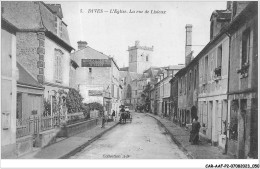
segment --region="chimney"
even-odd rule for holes
[[[78,50],[80,50],[86,48],[86,47],[88,43],[85,41],[80,41],[76,42],[78,43]]]
[[[135,46],[139,46],[140,45],[140,41],[136,40],[135,42]]]
[[[232,10],[232,2],[231,1],[227,1],[227,10],[230,11]]]
[[[185,26],[186,30],[186,35],[185,50],[185,65],[188,65],[191,60],[191,55],[192,39],[192,25],[190,24],[188,24]]]

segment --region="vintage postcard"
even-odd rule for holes
[[[258,143],[258,1],[81,1],[1,1],[1,151],[2,167],[16,168],[23,167],[59,168],[106,167],[187,168],[199,167],[206,168],[259,168]]]

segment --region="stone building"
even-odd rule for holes
[[[129,67],[126,67],[120,68],[120,78],[123,82],[123,86],[122,103],[128,105],[130,105],[131,109],[136,108],[137,103],[138,101],[136,100],[141,100],[141,93],[139,92],[143,91],[144,87],[148,83],[149,79],[143,73],[151,67],[151,66],[153,47],[141,46],[139,41],[135,41],[135,46],[129,47],[128,46],[129,58]]]
[[[139,91],[140,85],[138,80],[140,80],[142,76],[142,74],[140,74],[133,72],[124,71],[120,71],[120,77],[122,81],[123,86],[122,84],[123,89],[122,94],[122,104],[130,106],[130,109],[134,109],[136,105],[137,101],[137,99],[140,99],[139,95],[140,94],[136,92]],[[138,81],[138,85],[137,83]]]
[[[224,10],[217,10],[212,13],[211,20],[211,29],[210,27],[211,40],[203,49],[198,55],[199,59],[199,96],[198,100],[199,112],[198,111],[199,120],[202,125],[201,132],[202,136],[206,137],[211,141],[213,145],[218,146],[224,149],[226,142],[226,135],[224,134],[226,130],[224,123],[227,117],[227,103],[228,81],[229,75],[228,77],[229,46],[229,37],[225,33],[223,28],[230,22],[231,18],[231,11],[228,9]]]
[[[55,140],[56,131],[53,124],[50,126],[46,126],[41,123],[35,123],[37,130],[34,130],[33,133],[26,133],[24,129],[20,130],[20,127],[31,127],[28,123],[28,119],[40,119],[44,116],[57,117],[63,117],[63,121],[65,119],[67,107],[63,105],[60,110],[54,109],[54,105],[59,97],[65,97],[57,93],[60,91],[69,91],[70,52],[74,49],[70,45],[66,22],[62,21],[63,16],[62,14],[61,5],[55,4],[46,4],[42,2],[2,2],[2,17],[20,30],[16,34],[16,52],[17,70],[19,73],[17,84],[17,118],[17,130],[16,137],[26,137],[17,148],[18,155],[20,155],[31,149],[32,145],[41,147],[49,144]],[[50,101],[50,112],[46,113],[45,108],[43,105],[43,100]],[[39,136],[40,139],[31,137]],[[24,147],[30,148],[25,150]],[[56,122],[60,122],[60,120],[56,120]]]
[[[152,71],[150,78],[149,82],[150,80],[151,90],[150,88],[151,102],[150,111],[161,116],[169,117],[170,113],[171,106],[170,101],[170,90],[171,86],[169,82],[170,82],[171,78],[184,66],[180,65],[170,65],[166,67],[152,67],[149,69],[151,73]],[[149,71],[145,71],[145,73],[147,72]]]
[[[193,58],[191,49],[192,43],[192,25],[188,24],[187,24],[185,28],[186,28],[186,35],[185,52],[186,56],[185,57],[185,67],[176,73],[175,76],[178,84],[174,86],[178,86],[178,105],[176,121],[178,121],[181,126],[185,126],[188,124],[190,125],[194,117],[197,116],[198,102],[197,94],[198,94],[197,90],[198,86],[198,62],[197,57]]]
[[[178,82],[176,77],[175,76],[169,81],[170,85],[170,108],[169,117],[171,121],[178,122],[177,114],[178,112]]]
[[[151,67],[152,54],[153,50],[153,46],[151,47],[144,46],[140,46],[140,42],[139,41],[135,41],[135,46],[129,47],[128,46],[129,58],[129,67],[128,71],[131,72],[135,72],[141,74],[146,70]]]
[[[171,97],[170,99],[171,93],[171,86],[170,81],[180,69],[181,69],[185,66],[179,65],[171,65],[169,66],[164,68],[163,77],[160,83],[162,83],[161,89],[160,93],[162,94],[162,114],[166,117],[170,118],[171,102]]]
[[[1,158],[3,159],[16,157],[16,101],[17,81],[16,83],[17,78],[16,63],[16,32],[19,30],[15,26],[6,20],[2,16],[1,21],[1,40],[5,43],[1,43]]]
[[[78,41],[78,50],[71,54],[72,59],[76,62],[79,67],[76,70],[74,82],[73,81],[74,86],[78,88],[80,92],[84,99],[83,102],[88,103],[94,102],[98,102],[105,106],[108,113],[111,113],[111,110],[119,111],[119,107],[121,103],[120,95],[122,86],[121,85],[119,77],[119,68],[113,58],[106,55],[94,49],[87,45],[87,42],[83,41]]]
[[[258,158],[258,2],[239,2],[232,2],[232,20],[227,32],[230,37],[230,52],[228,88],[228,119],[227,117],[228,130],[227,134],[228,138],[227,152],[239,158]]]

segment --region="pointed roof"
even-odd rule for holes
[[[88,46],[86,46],[86,47],[80,50],[78,50],[73,53],[71,53],[71,58],[75,61],[76,61],[78,65],[81,65],[81,59],[110,59],[110,57]]]
[[[58,16],[60,16],[58,17],[62,19],[63,17],[62,9],[60,4],[45,4]]]
[[[61,24],[62,30],[61,35],[57,35],[56,30],[55,24],[56,20],[56,15],[57,15],[49,6],[44,3],[39,1],[35,2],[29,1],[20,1],[12,2],[8,1],[4,1],[1,3],[2,7],[2,17],[6,20],[11,23],[20,30],[23,31],[42,31],[46,32],[46,36],[49,36],[54,39],[58,43],[64,47],[69,50],[73,49],[70,44],[69,34],[68,33],[67,26],[62,20]]]
[[[36,87],[44,89],[44,87],[35,79],[33,77],[27,70],[26,72],[26,69],[17,62],[17,68],[19,73],[19,77],[17,81],[17,84],[25,85],[29,86]]]

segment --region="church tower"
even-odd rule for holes
[[[153,45],[152,47],[140,46],[140,42],[139,41],[135,41],[135,46],[129,47],[128,46],[129,58],[129,72],[135,72],[141,74],[143,73],[143,71],[151,67],[151,62],[153,49]]]

